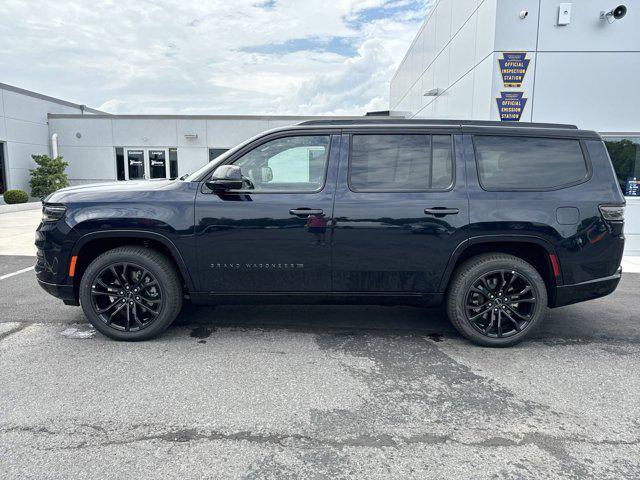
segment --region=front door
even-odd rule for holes
[[[244,180],[243,189],[215,195],[202,181],[196,200],[196,236],[200,285],[202,291],[213,293],[226,293],[327,292],[331,286],[331,255],[330,232],[333,215],[333,199],[341,136],[324,132],[307,132],[303,133],[277,133],[258,140],[237,153],[226,162],[240,167]]]
[[[166,179],[170,178],[169,159],[169,149],[165,148],[124,148],[126,161],[125,176],[125,180],[160,179]]]
[[[125,149],[126,166],[125,173],[125,179],[130,180],[138,180],[145,179],[145,149]]]
[[[168,154],[167,149],[149,149],[147,159],[148,163],[149,179],[157,179],[161,178],[164,179],[169,178],[168,164]]]
[[[467,238],[469,210],[465,178],[464,159],[460,148],[454,148],[454,139],[460,139],[455,130],[442,129],[433,131],[413,130],[388,132],[367,130],[344,133],[343,142],[350,145],[341,159],[334,210],[333,287],[335,291],[372,293],[377,292],[396,292],[400,294],[419,294],[436,292],[450,256],[458,244]]]

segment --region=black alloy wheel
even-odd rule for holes
[[[487,253],[470,258],[460,265],[453,274],[448,290],[446,302],[447,314],[453,325],[464,337],[481,346],[498,347],[507,347],[517,344],[530,335],[546,316],[547,308],[547,287],[541,275],[535,267],[521,258],[513,255],[501,253]]]
[[[163,332],[173,321],[181,310],[183,297],[183,283],[174,263],[159,251],[139,246],[125,246],[110,250],[100,255],[91,262],[83,273],[79,288],[79,300],[86,317],[96,329],[105,335],[117,340],[144,340],[152,338]]]
[[[481,334],[494,338],[509,337],[522,331],[530,324],[537,301],[531,284],[525,277],[514,270],[499,269],[482,275],[472,283],[467,293],[465,311],[468,320]]]
[[[105,267],[96,277],[91,288],[92,305],[96,314],[104,323],[112,328],[126,332],[133,331],[138,331],[151,325],[158,317],[164,305],[162,291],[156,278],[146,269],[139,265],[122,262],[118,262]]]

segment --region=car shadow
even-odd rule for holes
[[[203,332],[218,328],[235,328],[269,330],[279,330],[283,329],[304,332],[371,331],[397,333],[401,332],[458,336],[442,308],[426,308],[405,306],[295,305],[221,305],[212,307],[187,304],[173,325],[191,328],[195,333],[191,336],[197,336],[199,328]]]

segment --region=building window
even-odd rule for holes
[[[227,151],[229,150],[225,148],[210,148],[209,151],[209,161],[211,161]]]
[[[123,148],[119,147],[116,150],[116,164],[117,176],[117,180],[125,180],[125,168],[124,155]]]
[[[178,177],[178,165],[177,148],[170,148],[169,151],[170,173],[170,179],[174,179]]]
[[[479,177],[482,187],[487,190],[498,191],[527,190],[542,190],[558,188],[576,184],[584,180],[588,172],[579,140],[508,136],[491,136],[479,135],[474,138]]]
[[[609,153],[617,178],[622,190],[626,196],[640,196],[640,136],[636,137],[604,137],[605,144]]]
[[[0,143],[0,194],[2,194],[6,191],[7,187],[6,182],[5,165],[4,152],[4,143]]]

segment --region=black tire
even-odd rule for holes
[[[162,254],[149,248],[134,246],[124,246],[105,252],[91,262],[82,276],[79,289],[80,303],[88,320],[98,331],[115,340],[134,341],[146,340],[158,336],[174,321],[182,307],[183,292],[180,278],[172,262]],[[117,274],[110,277],[114,280],[106,285],[104,275],[114,266],[124,265],[123,275]],[[115,305],[111,310],[100,315],[97,300]],[[122,299],[127,309],[116,313],[111,323],[105,318],[119,306]],[[140,290],[139,295],[148,295],[140,297],[132,297],[135,286]],[[155,298],[148,298],[150,303],[146,303],[147,297],[155,294]],[[148,323],[144,323],[145,314],[148,319]],[[130,320],[135,311],[135,320]],[[95,291],[96,287],[103,291]]]
[[[529,263],[516,256],[499,253],[491,253],[476,256],[466,261],[456,269],[448,290],[446,302],[447,316],[460,334],[475,344],[490,347],[507,347],[515,345],[529,336],[539,325],[547,314],[547,292],[545,283],[538,271]],[[519,303],[511,299],[521,299]],[[518,297],[519,292],[525,292]],[[504,334],[508,327],[508,334]]]

